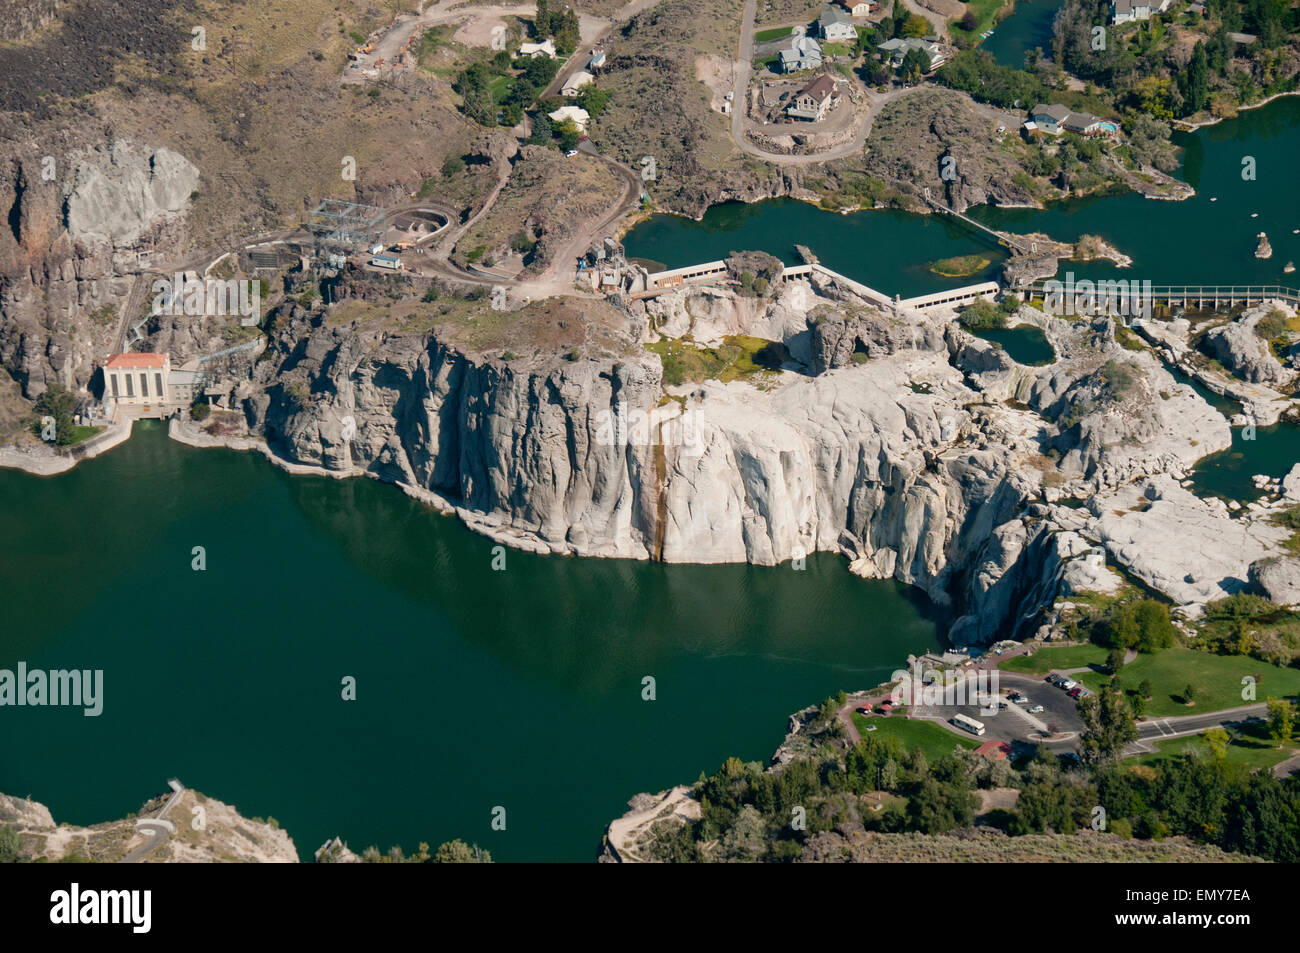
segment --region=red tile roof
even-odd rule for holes
[[[976,754],[991,756],[996,760],[1002,760],[1008,757],[1011,751],[1010,745],[1003,741],[991,740],[981,745],[974,750]]]
[[[124,353],[111,356],[106,365],[106,369],[162,369],[167,361],[167,355],[153,353]]]

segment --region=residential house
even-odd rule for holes
[[[590,118],[588,111],[580,107],[566,105],[548,114],[548,118],[557,124],[570,119],[580,132],[585,132]]]
[[[535,58],[541,56],[553,59],[557,57],[557,51],[555,47],[553,38],[548,38],[540,43],[524,42],[517,53],[518,57]]]
[[[1172,0],[1111,0],[1111,24],[1116,25],[1134,21],[1143,21],[1149,19],[1153,13],[1162,13],[1167,10]]]
[[[1115,124],[1106,122],[1091,114],[1074,112],[1059,104],[1037,104],[1030,112],[1031,129],[1036,129],[1050,135],[1059,135],[1067,131],[1086,136],[1115,132]]]
[[[779,50],[779,64],[782,72],[789,73],[818,68],[822,65],[822,53],[821,48],[817,41],[807,36],[799,36],[794,38],[792,45],[789,49]]]
[[[852,17],[862,18],[868,16],[873,8],[877,5],[875,0],[838,0],[839,5],[845,9]]]
[[[104,397],[106,403],[110,400],[119,405],[156,405],[169,402],[169,391],[167,386],[170,376],[170,361],[167,355],[155,353],[124,353],[111,356],[104,368]]]
[[[586,68],[590,71],[604,66],[606,62],[606,53],[601,49],[592,49],[591,56]]]
[[[1037,104],[1030,112],[1030,121],[1035,125],[1036,129],[1050,135],[1061,135],[1064,131],[1064,121],[1071,111],[1062,105],[1056,104]]]
[[[926,53],[929,58],[929,69],[934,70],[946,61],[946,55],[941,47],[934,41],[915,38],[895,38],[880,44],[876,47],[886,54],[895,69],[901,67],[908,53],[913,49],[919,49]]]
[[[786,114],[792,118],[807,121],[818,121],[824,118],[836,95],[836,84],[830,76],[824,75],[818,77],[797,93],[792,102],[786,109]]]
[[[831,3],[823,7],[818,19],[818,33],[825,42],[854,42],[857,38],[857,34],[850,20],[849,13],[842,7]]]
[[[579,70],[570,77],[563,86],[561,91],[564,96],[569,97],[576,96],[584,86],[591,84],[594,80],[593,74],[585,70]]]

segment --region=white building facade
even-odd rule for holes
[[[112,356],[104,367],[104,400],[120,406],[158,406],[170,402],[170,395],[168,383],[171,371],[169,357],[163,354],[151,353],[126,353]]]

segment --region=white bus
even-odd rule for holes
[[[961,714],[956,714],[951,720],[952,724],[973,734],[981,736],[985,734],[985,727],[983,723]]]

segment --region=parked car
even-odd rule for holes
[[[1068,696],[1072,698],[1077,699],[1081,696],[1082,689],[1078,687],[1075,687],[1068,692]]]
[[[1033,713],[1035,714],[1044,712],[1044,706],[1040,704],[1031,707],[1027,709],[1029,713]]]
[[[570,150],[565,153],[566,157],[573,157],[578,154],[577,150]]]
[[[1028,698],[1019,692],[1013,692],[1008,695],[1010,701],[1017,704],[1023,704],[1028,702]]]
[[[1067,678],[1057,683],[1058,687],[1068,692],[1077,686],[1077,682]]]
[[[1059,677],[1054,673],[1050,673],[1044,677],[1044,681],[1049,684],[1055,684]]]
[[[865,707],[858,707],[856,711],[859,715],[868,716],[872,714],[872,709]]]

